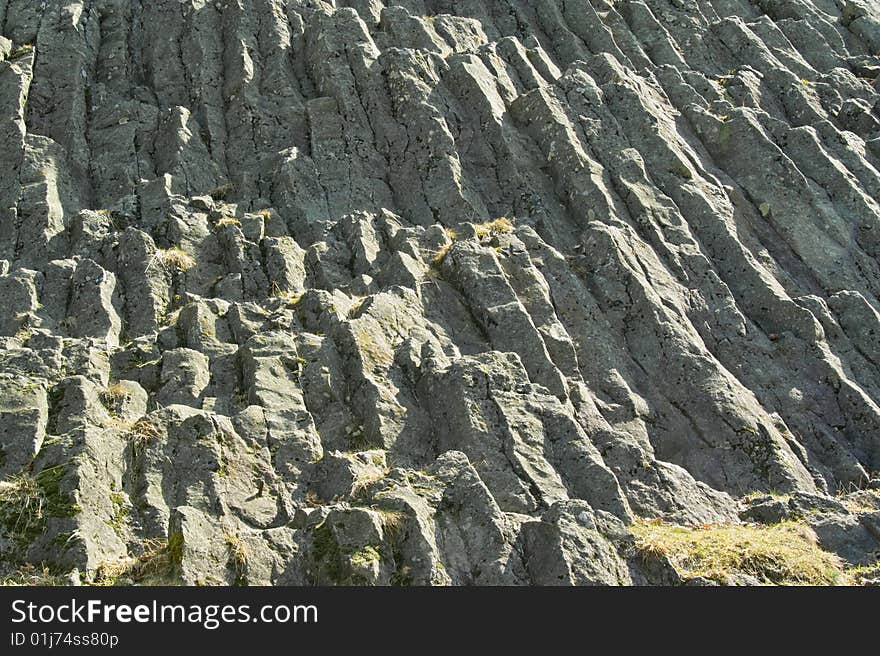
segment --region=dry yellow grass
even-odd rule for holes
[[[156,250],[155,259],[160,265],[167,270],[177,270],[185,272],[197,265],[196,260],[191,254],[182,248],[178,247],[172,247],[172,248]]]
[[[130,398],[130,393],[126,386],[118,382],[114,382],[107,386],[103,391],[101,395],[101,399],[106,406],[111,409]]]
[[[394,540],[401,536],[407,520],[407,516],[402,512],[394,510],[382,509],[377,509],[383,518],[381,519],[383,530],[388,538]]]
[[[52,572],[45,564],[35,565],[30,563],[26,563],[16,571],[0,579],[0,586],[9,587],[17,587],[21,586],[36,587],[52,587],[64,585],[66,582],[64,578]]]
[[[44,516],[45,501],[44,494],[36,478],[28,474],[21,474],[8,477],[0,482],[0,520],[6,528],[17,534],[28,534],[41,524]]]
[[[142,449],[150,443],[159,440],[162,436],[157,427],[151,422],[145,418],[141,418],[132,425],[128,431],[127,436],[135,449]]]
[[[289,307],[294,307],[303,298],[303,294],[299,293],[294,290],[283,289],[278,283],[273,281],[270,288],[270,297],[284,302]]]
[[[640,553],[666,556],[686,578],[703,577],[721,582],[726,581],[731,575],[742,574],[753,576],[763,583],[783,585],[827,585],[851,583],[838,557],[820,549],[814,532],[805,523],[787,522],[769,526],[745,525],[713,525],[701,527],[685,527],[650,521],[639,521],[632,527]]]
[[[436,251],[434,256],[431,261],[431,264],[435,266],[439,266],[443,261],[447,255],[452,246],[454,242],[450,242],[442,247]]]
[[[479,239],[482,239],[493,234],[507,234],[513,232],[514,228],[513,222],[508,217],[501,217],[491,221],[480,224],[476,226],[476,234]]]
[[[351,498],[356,498],[366,493],[371,485],[383,479],[388,474],[387,470],[379,469],[371,469],[362,472],[358,478],[353,483],[350,494]]]
[[[474,228],[475,235],[478,240],[482,240],[493,235],[498,235],[507,234],[513,232],[515,227],[512,221],[506,217],[501,217],[494,220],[475,225]],[[430,263],[435,267],[439,266],[444,260],[452,246],[458,238],[456,231],[451,228],[445,228],[444,231],[450,240],[450,242],[442,246],[436,251]]]
[[[858,567],[851,569],[847,573],[853,584],[860,586],[880,586],[880,562],[873,565]]]
[[[229,556],[229,564],[232,568],[236,577],[236,585],[243,582],[247,572],[248,556],[246,546],[239,536],[237,532],[229,531],[225,531],[225,539]]]
[[[175,545],[166,540],[147,540],[144,544],[144,553],[138,557],[130,557],[110,562],[101,563],[98,567],[93,584],[97,586],[114,586],[125,580],[140,585],[167,585],[175,583],[175,573],[177,562],[175,558]]]

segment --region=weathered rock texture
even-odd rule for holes
[[[870,562],[880,533],[877,509],[851,511],[831,498],[841,490],[872,485],[880,463],[880,10],[871,0],[355,0],[332,2],[297,0],[0,0],[0,439],[0,474],[31,472],[53,496],[41,531],[25,541],[3,537],[5,565],[43,561],[91,576],[104,564],[141,551],[146,540],[171,538],[184,583],[309,584],[617,584],[670,582],[670,568],[635,557],[628,526],[636,516],[693,524],[737,520],[740,497],[758,491],[788,495],[813,509],[819,539],[853,563]],[[775,521],[794,511],[771,498],[751,507],[752,520]]]

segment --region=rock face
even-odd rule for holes
[[[36,531],[4,522],[2,569],[41,561],[91,576],[158,539],[171,545],[181,582],[233,584],[634,584],[667,582],[667,574],[635,557],[628,527],[637,516],[688,524],[809,516],[822,545],[853,564],[869,564],[880,546],[878,507],[847,510],[834,495],[880,483],[880,8],[867,0],[399,0],[153,0],[0,1],[0,474],[34,476],[49,500]],[[738,499],[756,492],[786,495],[761,497],[744,511]]]

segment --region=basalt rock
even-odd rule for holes
[[[3,522],[0,574],[37,561],[93,581],[161,544],[175,580],[188,584],[618,585],[679,582],[673,568],[637,558],[630,528],[638,518],[687,524],[807,522],[823,546],[855,566],[873,563],[880,545],[877,499],[880,459],[880,13],[869,0],[406,1],[195,0],[0,2],[0,472],[5,490],[33,479],[44,506],[33,524]]]

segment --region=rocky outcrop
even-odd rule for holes
[[[177,579],[188,584],[639,584],[673,582],[669,567],[636,557],[630,527],[637,517],[692,525],[805,518],[824,547],[856,566],[873,563],[880,544],[875,489],[880,483],[880,11],[866,0],[330,1],[0,0],[0,303],[0,474],[41,496],[40,516],[25,524],[2,511],[2,569],[42,561],[90,580],[160,540],[169,550]]]

